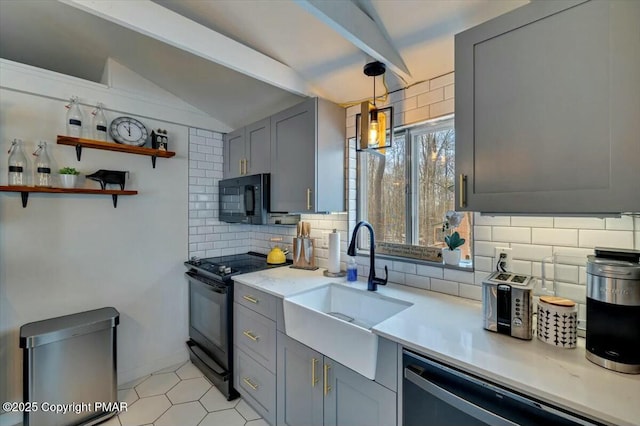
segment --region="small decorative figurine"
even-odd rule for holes
[[[103,191],[107,184],[112,184],[119,185],[122,191],[124,190],[125,182],[125,175],[129,173],[128,171],[120,171],[108,170],[100,169],[94,173],[86,176],[86,178],[99,182]]]
[[[152,131],[151,138],[152,136],[152,148],[157,149],[163,151],[167,151],[168,147],[168,141],[167,130],[157,129],[156,131]]]

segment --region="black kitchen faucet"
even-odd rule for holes
[[[367,291],[376,291],[378,285],[387,285],[388,271],[387,266],[384,267],[385,271],[385,279],[375,277],[375,239],[373,227],[367,221],[359,221],[356,225],[353,231],[351,241],[347,253],[350,256],[355,256],[356,240],[357,234],[361,226],[364,226],[370,230],[370,247],[369,251],[370,257],[370,267]]]

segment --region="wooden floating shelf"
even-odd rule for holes
[[[27,204],[29,193],[52,193],[75,194],[107,195],[112,195],[114,208],[117,207],[117,197],[120,195],[137,195],[139,191],[131,190],[111,190],[107,189],[103,190],[99,189],[71,188],[43,187],[27,186],[0,186],[0,192],[21,192],[23,209],[27,206]]]
[[[113,142],[98,141],[90,139],[78,138],[68,136],[58,135],[57,138],[57,144],[63,145],[74,146],[76,149],[77,160],[80,161],[83,147],[86,148],[127,153],[152,157],[152,163],[154,169],[156,162],[156,157],[167,158],[175,157],[176,153],[171,151],[166,151],[145,147],[120,144]]]

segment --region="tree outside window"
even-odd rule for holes
[[[391,147],[384,150],[359,153],[358,170],[358,217],[370,222],[375,229],[377,241],[409,246],[432,247],[444,247],[443,225],[446,212],[455,208],[455,135],[453,118],[443,119],[397,130]],[[471,259],[471,214],[466,214],[457,231],[468,241],[462,248],[462,259]],[[361,241],[361,247],[367,249],[367,241]]]

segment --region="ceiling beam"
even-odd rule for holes
[[[411,75],[399,52],[394,48],[374,21],[351,1],[347,0],[334,1],[316,0],[295,0],[296,3],[336,31],[342,36],[374,59],[384,63],[392,71],[408,83],[412,81]]]
[[[317,92],[301,75],[291,68],[263,54],[149,0],[123,1],[79,0],[58,0],[61,2],[188,52],[297,95],[308,96],[317,96]]]

